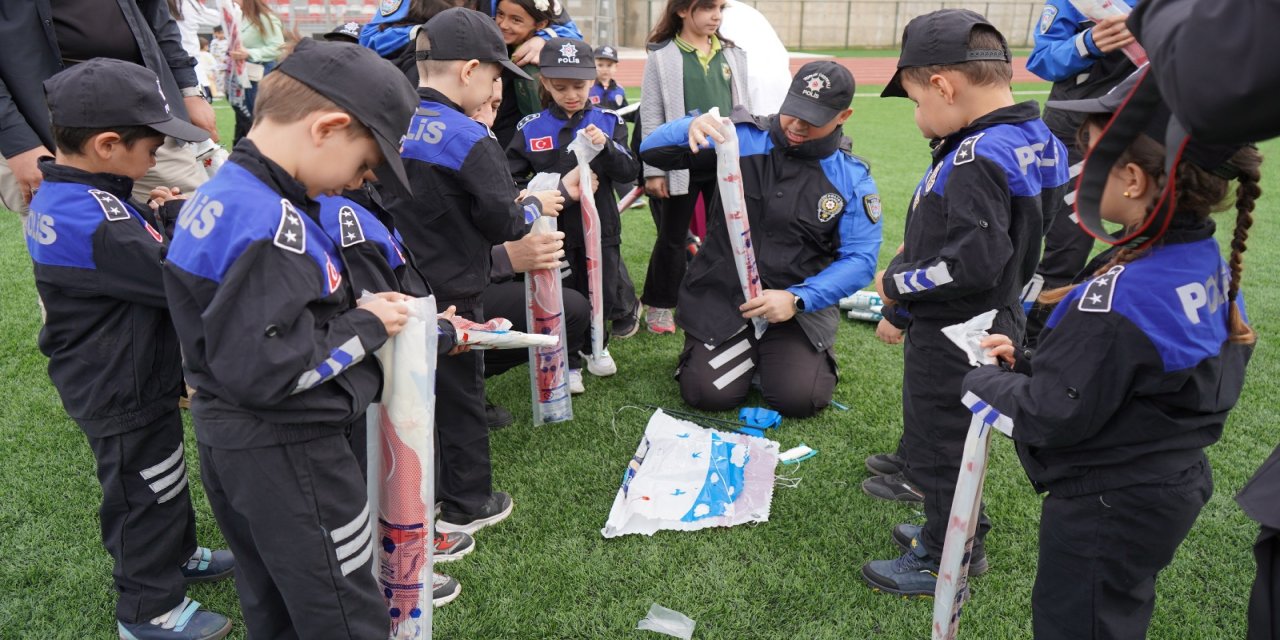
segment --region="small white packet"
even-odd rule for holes
[[[636,629],[653,631],[685,640],[691,640],[695,625],[695,621],[681,613],[653,603],[646,616],[638,622]]]
[[[970,365],[976,367],[991,363],[987,361],[985,350],[980,345],[981,341],[990,335],[987,331],[992,325],[998,310],[992,309],[962,323],[943,328],[942,333],[967,355]]]

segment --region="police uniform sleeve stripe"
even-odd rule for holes
[[[361,361],[366,353],[359,337],[353,337],[332,351],[327,359],[314,369],[306,372],[300,376],[292,393],[296,394],[314,388],[338,375],[347,368]]]

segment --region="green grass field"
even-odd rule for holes
[[[510,520],[478,534],[479,551],[444,568],[464,584],[461,598],[435,613],[438,638],[657,638],[633,628],[654,601],[697,620],[696,638],[916,639],[928,636],[932,601],[899,599],[871,592],[858,577],[862,562],[897,555],[889,533],[895,523],[922,520],[917,508],[875,501],[860,492],[865,456],[894,448],[900,429],[901,348],[878,343],[871,324],[843,321],[837,348],[841,377],[834,399],[852,408],[785,422],[773,435],[786,449],[803,441],[821,452],[816,458],[778,472],[801,480],[797,488],[777,488],[768,524],[607,540],[599,535],[626,464],[638,444],[648,412],[631,408],[646,403],[679,407],[678,389],[670,374],[683,339],[642,334],[611,346],[621,372],[608,380],[589,377],[571,423],[538,428],[530,426],[528,375],[522,368],[490,382],[491,397],[512,410],[518,422],[491,438],[496,486],[513,494],[517,506]],[[85,437],[63,412],[35,343],[40,321],[18,216],[5,214],[0,223],[0,332],[0,448],[0,638],[105,638],[114,632],[110,560],[99,543],[96,511],[100,495]],[[1247,593],[1255,571],[1250,549],[1257,530],[1231,499],[1276,443],[1275,415],[1280,359],[1269,347],[1280,316],[1280,221],[1280,170],[1270,165],[1246,263],[1246,289],[1259,343],[1240,405],[1229,421],[1224,439],[1208,451],[1215,469],[1216,492],[1161,581],[1150,638],[1233,639],[1244,637]],[[1006,439],[993,442],[993,463],[984,495],[995,527],[986,542],[992,570],[973,582],[973,598],[961,622],[965,637],[992,640],[1031,638],[1030,597],[1036,562],[1039,503]],[[900,241],[907,200],[929,159],[906,100],[858,100],[849,130],[857,152],[871,162],[885,204],[882,264]],[[647,210],[626,212],[624,255],[638,286],[642,282],[654,228]],[[193,453],[187,457],[202,544],[218,548],[223,543],[196,477],[199,463]],[[188,593],[210,609],[240,618],[233,584],[195,585]],[[229,110],[218,110],[225,140],[230,140]],[[1263,146],[1279,162],[1280,142]],[[239,623],[231,637],[245,637]]]

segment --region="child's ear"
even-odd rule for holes
[[[104,160],[110,160],[113,154],[124,147],[123,141],[118,133],[109,131],[93,136],[84,146],[84,151],[86,155]]]
[[[345,135],[352,122],[352,117],[344,112],[333,111],[323,113],[314,120],[310,128],[314,142],[318,145],[328,138],[332,137],[337,134]]]
[[[481,62],[475,59],[468,60],[460,67],[459,74],[459,80],[463,86],[469,86]]]
[[[945,102],[950,105],[954,103],[956,87],[947,76],[940,74],[934,74],[929,79],[929,85],[928,90],[938,92]]]
[[[1148,192],[1154,185],[1154,180],[1140,167],[1134,163],[1129,163],[1121,168],[1126,196],[1139,200],[1146,198],[1149,194]]]

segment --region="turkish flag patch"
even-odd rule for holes
[[[552,136],[542,136],[544,137],[533,138],[529,139],[529,149],[534,152],[551,150],[554,148],[554,144]]]
[[[163,243],[164,240],[161,234],[148,223],[145,221],[143,221],[143,225],[147,232],[158,242]]]
[[[326,253],[326,272],[329,288],[329,293],[334,293],[341,284],[342,280],[341,274],[335,267],[330,257]]]

